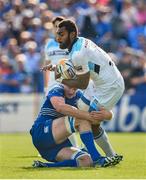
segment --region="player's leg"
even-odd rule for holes
[[[47,120],[43,123],[37,124],[34,125],[30,131],[30,133],[32,137],[32,141],[37,150],[40,152],[42,152],[43,148],[45,152],[46,147],[48,149],[55,145],[60,143],[66,140],[69,135],[71,135],[71,132],[68,132],[66,129],[64,122],[64,117],[53,120]],[[41,153],[39,154],[43,155]]]
[[[53,120],[52,127],[52,133],[54,140],[56,144],[59,144],[66,140],[69,136],[73,134],[75,131],[74,121],[71,120],[74,118],[70,117],[66,116],[67,117],[58,118],[60,119]]]
[[[103,153],[107,154],[105,155],[110,157],[116,155],[116,153],[111,144],[107,134],[106,133],[100,125],[92,125],[92,129],[94,137],[95,142],[97,143],[100,148],[101,146],[101,149],[105,152]]]
[[[69,136],[69,138],[71,142],[74,147],[78,147],[78,143],[76,133],[73,133],[73,134]]]
[[[90,156],[87,152],[83,151],[78,148],[72,147],[64,147],[66,148],[62,148],[58,153],[56,157],[56,160],[60,162],[66,160],[70,159],[76,161],[78,167],[79,166],[84,167],[88,167],[93,166],[93,162]]]
[[[39,152],[42,157],[48,161],[56,161],[56,156],[60,150],[61,149],[65,147],[71,147],[72,145],[68,139],[67,138],[71,133],[66,130],[66,127],[64,121],[64,117],[60,118],[59,118],[53,121],[51,120],[49,120],[42,124],[34,126],[31,130],[30,132],[32,136],[33,143],[36,148]],[[47,167],[66,167],[68,166],[73,167],[77,167],[77,164],[75,160],[69,159],[70,160],[65,159],[63,162],[59,162],[55,164],[51,164],[47,165]],[[34,161],[34,166],[46,166],[44,163],[38,161]]]
[[[86,147],[89,153],[90,154],[93,161],[96,161],[101,158],[101,156],[97,149],[96,148],[94,142],[92,131],[90,122],[85,120],[78,120],[78,128],[80,136],[80,137],[82,141]]]
[[[105,138],[103,131],[103,128],[101,132],[100,129],[101,131],[100,127],[99,129],[100,125],[92,125],[93,136],[94,136],[95,141],[100,148],[104,151],[107,156],[115,155],[116,154],[113,149],[109,141],[107,136],[106,136],[107,138]],[[81,98],[78,102],[78,108],[82,110],[89,111],[89,108],[91,112],[91,108],[94,108],[90,106],[90,101],[83,96],[82,99]],[[95,109],[93,110],[96,110],[96,107],[94,107]]]
[[[105,130],[100,126],[99,127],[97,126],[93,126],[92,131],[93,129],[94,138],[96,142],[102,149],[105,153],[106,155],[110,157],[113,156],[116,158],[116,162],[119,163],[123,158],[123,156],[122,155],[118,155],[115,151],[113,147]],[[106,98],[105,96],[102,101],[103,102],[100,102],[102,105],[103,106],[107,109],[112,109],[116,104],[119,100],[122,95],[123,90],[121,87],[121,90],[117,89],[116,92],[114,88],[109,92],[110,96],[110,98],[108,94]],[[92,108],[92,104],[90,104],[90,108]],[[98,109],[98,104],[97,106],[97,111]]]
[[[90,156],[87,152],[81,151],[80,149],[72,147],[64,147],[57,153],[56,157],[56,161],[58,162],[45,163],[40,161],[34,161],[33,167],[89,167],[93,166],[93,162]]]
[[[91,157],[94,163],[94,165],[96,165],[104,167],[116,164],[117,163],[113,163],[115,162],[115,157],[102,157],[96,148],[95,143],[94,145],[94,140],[92,132],[91,125],[89,121],[82,120],[78,120],[78,122],[77,120],[78,126],[80,137]]]
[[[95,141],[97,145],[99,145],[100,148],[105,152],[106,156],[112,157],[113,156],[117,156],[117,154],[115,153],[114,149],[111,144],[107,134],[106,133],[102,128],[99,128],[99,125],[93,126],[92,125],[92,129]],[[78,102],[78,108],[82,110],[89,111],[90,108],[90,112],[92,108],[94,108],[94,110],[98,109],[98,107],[93,107],[93,105],[96,105],[94,104],[93,103],[91,107],[91,105],[90,101],[83,96]],[[120,155],[118,155],[119,157],[119,162],[122,158],[122,156]],[[117,160],[116,162],[118,162]]]
[[[122,162],[123,156],[116,153],[113,147],[107,134],[105,130],[99,125],[93,125],[92,128],[93,133],[94,137],[94,139],[97,145],[103,150],[106,155],[106,156],[111,157],[113,157],[113,155],[116,159],[116,163],[119,163],[121,160]]]
[[[47,121],[43,124],[41,124],[35,128],[33,126],[33,130],[32,128],[31,133],[34,145],[37,149],[43,158],[49,161],[53,161],[57,154],[59,149],[63,147],[71,147],[72,145],[72,144],[68,142],[67,138],[73,131],[74,133],[74,128],[73,124],[74,122],[72,117],[71,121],[65,121],[64,122],[64,118],[60,118],[53,121],[49,120]],[[97,163],[101,166],[106,166],[111,164],[111,161],[109,159],[108,161],[104,158],[99,158],[97,159],[101,161]],[[66,166],[71,166],[71,163],[73,163],[72,166],[75,166],[75,162],[71,161],[65,161],[64,163],[63,161],[63,166],[68,165]],[[52,149],[52,147],[54,147],[57,149]],[[61,164],[57,164],[60,166],[61,166]],[[68,117],[67,120],[69,120]],[[65,122],[66,122],[68,123],[66,124]]]

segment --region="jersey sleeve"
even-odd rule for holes
[[[49,91],[47,97],[51,98],[52,97],[56,96],[60,97],[64,97],[64,88],[61,86],[57,86],[55,87],[51,90]]]
[[[86,48],[86,41],[81,39],[74,48],[73,51],[72,55],[71,53],[71,58],[76,70],[76,74],[79,75],[84,74],[88,72],[89,72],[90,69],[89,68],[88,63],[90,59],[89,60],[88,48]]]
[[[50,40],[52,39],[48,40],[44,48],[44,59],[45,61],[49,61],[51,59],[48,52],[49,49],[52,45],[52,40]]]
[[[76,92],[76,96],[77,100],[79,100],[83,94],[84,93],[80,90],[77,90]]]

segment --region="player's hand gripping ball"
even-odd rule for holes
[[[66,59],[61,59],[58,64],[57,66],[57,70],[59,74],[60,73],[63,79],[75,79],[76,77],[76,71],[74,67],[74,66],[70,60]]]

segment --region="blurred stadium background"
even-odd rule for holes
[[[126,86],[126,90],[124,96],[114,110],[115,114],[114,120],[107,124],[103,124],[108,131],[135,132],[133,131],[146,132],[146,0],[0,0],[0,132],[28,132],[39,110],[39,108],[43,98],[43,74],[39,71],[43,63],[43,56],[44,44],[49,38],[53,38],[51,19],[60,14],[61,15],[75,20],[79,28],[79,34],[92,40],[109,53],[112,58],[116,63],[124,78]]]

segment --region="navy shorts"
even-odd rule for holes
[[[32,140],[34,145],[39,152],[42,157],[48,161],[56,162],[56,156],[61,149],[65,147],[72,147],[72,145],[69,139],[68,139],[63,142],[59,144],[56,144],[53,137],[52,132],[52,120],[47,120],[47,121],[33,125],[33,126],[30,131],[31,137],[32,135]]]

